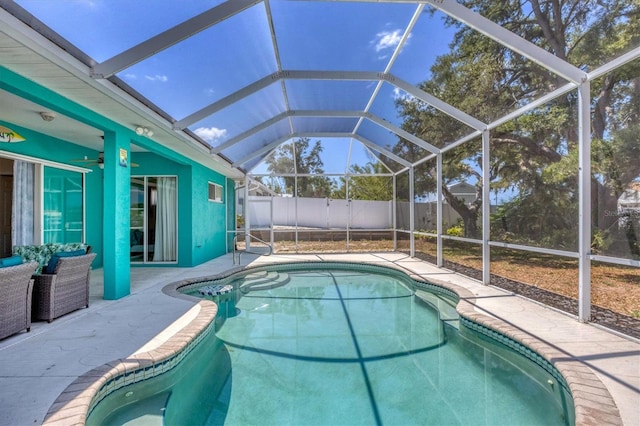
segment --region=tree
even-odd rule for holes
[[[392,177],[382,175],[390,173],[380,162],[369,162],[362,166],[355,164],[350,166],[350,176],[340,178],[340,186],[332,191],[332,198],[346,199],[347,179],[348,183],[349,199],[367,200],[388,201],[393,199],[393,192]]]
[[[295,192],[296,183],[296,175],[303,175],[324,174],[323,163],[320,155],[323,149],[320,141],[318,139],[310,149],[310,138],[301,138],[291,143],[282,145],[275,150],[272,155],[265,160],[268,166],[268,170],[275,175],[284,175],[283,179],[285,183],[286,193],[295,195],[301,197],[328,197],[331,192],[331,181],[327,177],[319,176],[303,176],[297,178],[297,192]]]
[[[582,68],[593,68],[637,45],[640,34],[640,0],[548,0],[506,1],[466,0],[461,3],[564,60]],[[577,148],[578,137],[576,111],[577,95],[573,92],[491,131],[490,173],[492,189],[512,188],[518,194],[517,205],[574,205],[577,201],[577,167],[571,163]],[[446,24],[458,27],[449,52],[437,58],[431,70],[431,78],[420,84],[420,88],[488,123],[565,84],[564,80],[496,42],[449,17]],[[603,150],[596,149],[598,155],[609,155],[616,150],[631,152],[633,143],[613,142],[616,127],[622,125],[624,116],[637,118],[640,104],[639,63],[628,65],[608,74],[593,84],[593,138],[603,142]],[[481,190],[471,205],[455,202],[445,188],[453,181],[474,177],[478,189],[490,182],[481,182],[480,167],[481,153],[477,143],[468,143],[446,153],[443,167],[443,193],[449,203],[465,220],[465,236],[477,236],[475,224],[482,205]],[[412,98],[403,98],[396,103],[404,119],[403,128],[411,133],[440,146],[469,133],[469,129],[432,107]],[[616,195],[609,188],[625,188],[634,172],[624,178],[612,168],[605,170],[606,162],[600,162],[599,179],[594,179],[595,194],[607,194],[608,203],[615,201]],[[406,141],[400,139],[393,152],[413,162],[415,149]],[[416,180],[416,194],[432,190],[433,178],[419,176]],[[563,227],[568,225],[546,217],[551,222]]]

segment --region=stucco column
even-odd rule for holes
[[[104,139],[104,212],[103,223],[104,237],[103,241],[104,271],[104,299],[118,299],[130,294],[130,255],[129,251],[130,211],[130,138],[120,132],[105,132]]]

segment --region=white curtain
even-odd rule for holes
[[[23,161],[15,160],[14,165],[12,207],[12,245],[32,245],[34,240],[34,184],[35,164]]]
[[[153,261],[175,261],[176,257],[177,235],[176,236],[177,224],[177,198],[176,179],[173,177],[158,177],[157,182],[156,230]]]

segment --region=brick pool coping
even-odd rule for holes
[[[281,263],[277,262],[266,265],[235,267],[220,274],[175,282],[164,287],[162,291],[169,296],[197,302],[199,310],[194,319],[154,349],[118,359],[93,369],[75,379],[58,397],[48,410],[43,425],[82,425],[96,403],[112,391],[128,384],[158,375],[174,366],[165,367],[167,363],[194,346],[211,327],[217,313],[217,306],[213,301],[199,299],[180,293],[178,289],[200,282],[221,279],[239,271],[263,268]],[[576,425],[623,425],[619,411],[607,388],[589,367],[578,359],[530,333],[501,320],[477,311],[475,294],[465,288],[445,281],[431,278],[427,280],[408,272],[406,268],[384,262],[366,262],[370,264],[400,271],[416,280],[436,285],[457,293],[459,300],[456,309],[461,317],[500,333],[534,351],[555,367],[565,380],[571,392],[574,403]],[[327,261],[301,261],[305,263],[330,263],[353,264],[353,262]],[[116,382],[118,382],[110,391],[106,388]]]
[[[157,347],[146,352],[139,352],[125,358],[117,359],[88,371],[73,381],[58,397],[50,407],[42,425],[83,425],[92,408],[99,400],[97,396],[103,397],[120,387],[161,374],[174,366],[166,364],[198,341],[198,337],[203,335],[215,318],[217,311],[217,305],[211,301],[201,300],[196,304],[199,308],[195,318]],[[107,391],[107,384],[118,382],[119,386]]]
[[[576,425],[623,425],[619,410],[605,385],[600,380],[593,371],[580,360],[552,345],[540,339],[531,333],[500,320],[477,311],[475,301],[475,295],[465,288],[449,283],[430,278],[430,283],[445,287],[457,293],[460,298],[456,309],[461,316],[485,327],[492,329],[529,348],[540,355],[558,370],[565,380],[571,392],[574,403]]]

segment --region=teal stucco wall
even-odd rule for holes
[[[193,259],[195,265],[227,253],[227,226],[227,204],[234,201],[229,199],[228,194],[224,191],[222,203],[208,200],[208,192],[209,182],[220,185],[225,188],[228,180],[223,176],[200,166],[194,167],[192,194],[194,207],[192,212],[194,243]]]

